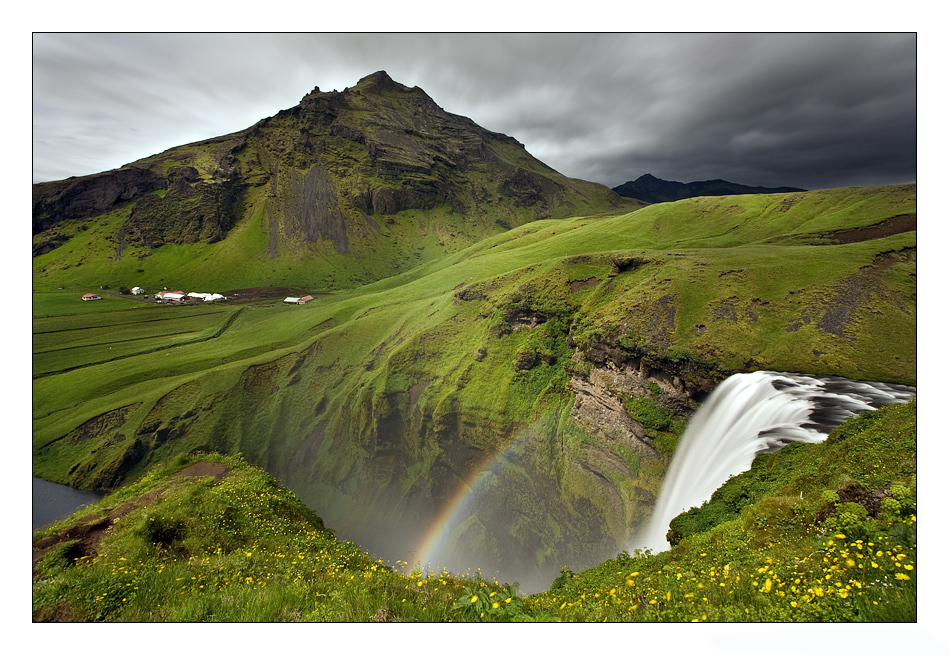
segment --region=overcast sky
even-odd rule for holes
[[[469,117],[485,128],[515,137],[535,156],[566,175],[615,186],[646,173],[681,182],[719,178],[750,185],[814,188],[916,182],[917,42],[915,34],[298,34],[38,34],[33,35],[33,182],[109,170],[178,145],[236,131],[294,105],[313,88],[342,90],[374,71],[385,69],[396,82],[423,88],[444,110]]]

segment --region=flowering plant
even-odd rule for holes
[[[461,611],[462,618],[471,621],[507,620],[520,613],[522,609],[522,603],[518,593],[518,583],[502,586],[500,590],[492,590],[482,583],[465,588],[464,593],[452,608],[451,611]]]

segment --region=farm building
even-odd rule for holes
[[[170,301],[177,302],[181,302],[185,297],[185,293],[181,291],[169,291],[165,290],[155,294],[155,298],[160,302],[166,302]]]
[[[299,304],[300,300],[300,298],[296,297],[286,297],[283,302],[286,304]]]
[[[226,300],[226,297],[218,293],[206,293],[192,292],[187,294],[188,300],[201,300],[205,302],[212,302],[218,300]]]
[[[131,293],[134,295],[140,295],[145,293],[145,290],[140,287],[136,286],[131,289]]]
[[[298,304],[304,304],[313,300],[313,298],[311,295],[307,295],[298,299]]]
[[[82,300],[84,301],[101,300],[101,296],[98,295],[93,293],[87,293],[82,296]]]

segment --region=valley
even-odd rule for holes
[[[566,575],[616,559],[647,526],[686,423],[714,389],[732,374],[767,370],[916,385],[916,184],[694,197],[652,204],[622,197],[607,187],[562,175],[530,155],[518,141],[443,110],[422,89],[400,85],[380,70],[341,92],[315,89],[294,106],[239,132],[175,148],[99,174],[33,185],[32,475],[87,490],[116,491],[173,462],[232,457],[264,470],[341,538],[359,544],[377,562],[488,573],[537,593]],[[227,301],[183,305],[146,303],[110,291],[124,288],[224,291]],[[283,296],[313,295],[305,305],[283,304]],[[82,302],[82,295],[99,289],[103,300]]]
[[[915,211],[915,188],[909,187],[829,190],[804,194],[692,199],[612,216],[535,221],[404,273],[362,287],[325,294],[304,306],[283,306],[279,300],[192,307],[144,306],[123,298],[127,308],[34,320],[34,474],[80,487],[110,489],[175,454],[197,450],[238,453],[277,476],[340,533],[390,561],[422,554],[424,535],[442,531],[440,565],[489,571],[539,587],[566,563],[577,570],[616,554],[647,521],[682,426],[705,395],[730,373],[765,368],[914,384],[916,376],[915,264],[916,232],[899,230],[840,245],[828,234],[886,223],[887,218]],[[80,304],[74,292],[45,292],[44,307]],[[483,478],[482,490],[457,509],[459,495]],[[54,346],[43,346],[48,324],[56,324]],[[454,514],[451,527],[433,527],[439,517]]]

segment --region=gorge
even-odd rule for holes
[[[318,513],[338,535],[391,562],[475,569],[538,591],[564,568],[592,567],[628,548],[646,528],[686,422],[732,374],[769,370],[916,385],[916,184],[693,198],[645,206],[593,183],[566,178],[529,155],[519,142],[444,111],[420,89],[404,87],[380,72],[341,92],[312,91],[298,105],[237,133],[174,148],[113,171],[34,186],[32,467],[35,476],[85,489],[113,491],[183,454],[237,454],[267,471]],[[149,303],[111,291],[132,286],[254,291],[256,296],[212,304],[174,306]],[[267,290],[299,290],[315,300],[290,307]],[[104,300],[83,304],[78,298],[96,288]]]

